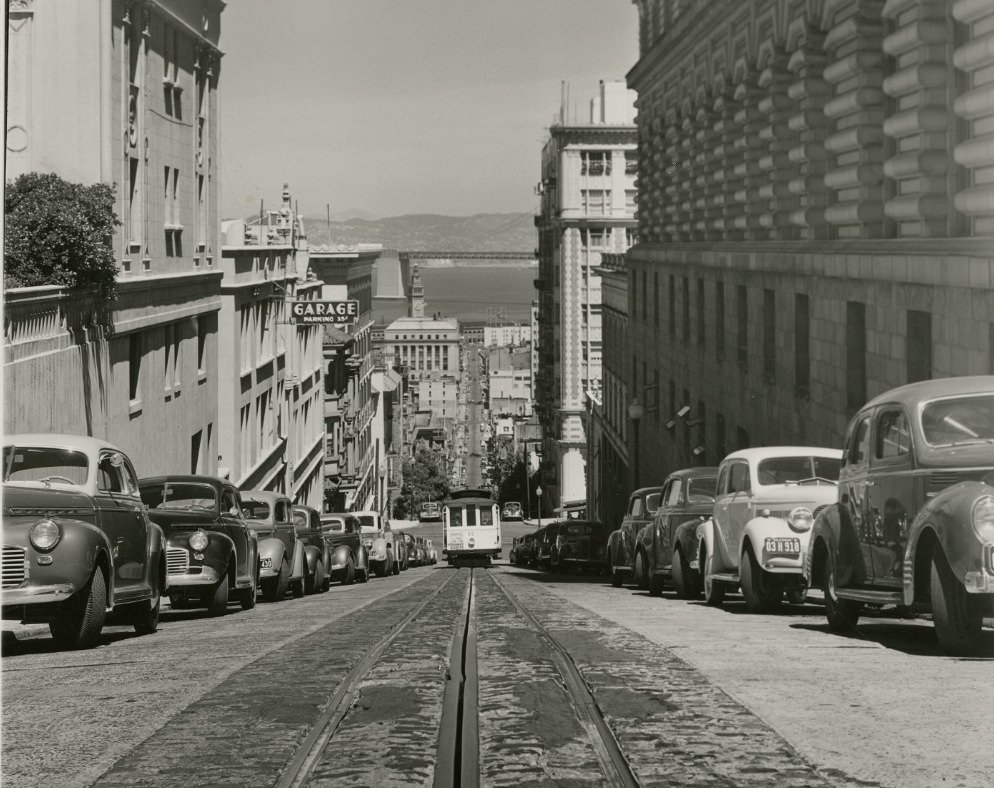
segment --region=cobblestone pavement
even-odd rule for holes
[[[989,721],[994,702],[994,632],[985,632],[985,656],[968,659],[947,657],[938,650],[931,622],[868,616],[863,618],[857,636],[845,637],[829,632],[821,605],[790,606],[774,615],[750,615],[736,596],[718,610],[697,601],[680,601],[668,590],[659,599],[632,588],[614,589],[605,578],[571,578],[504,566],[499,569],[511,590],[520,592],[537,615],[544,605],[553,621],[572,622],[563,636],[577,660],[585,653],[570,640],[583,626],[572,617],[578,607],[620,625],[614,647],[588,655],[595,668],[588,676],[601,703],[608,678],[598,676],[597,667],[610,666],[617,652],[643,652],[659,662],[690,691],[695,684],[706,697],[717,690],[756,715],[750,723],[761,721],[835,784],[895,788],[972,788],[990,783],[994,760]],[[603,704],[626,749],[650,752],[653,741],[637,742],[643,727],[618,712],[648,704],[668,708],[674,697],[645,692],[652,685],[636,661],[625,689]],[[681,757],[667,742],[657,742],[661,756]],[[780,785],[774,780],[763,781],[761,771],[752,784]],[[749,784],[745,772],[735,784]]]

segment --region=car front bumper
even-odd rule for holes
[[[200,568],[200,572],[195,573],[191,572],[179,574],[167,575],[167,593],[170,588],[178,587],[207,586],[214,586],[220,579],[218,572],[212,567],[204,565]]]
[[[74,583],[60,583],[44,585],[28,585],[18,588],[3,590],[3,608],[10,606],[26,606],[65,601],[78,591]]]

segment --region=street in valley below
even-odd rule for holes
[[[470,766],[483,785],[908,786],[977,786],[987,784],[994,763],[988,720],[994,697],[990,676],[994,632],[985,631],[983,656],[967,659],[941,656],[928,621],[866,617],[852,638],[829,633],[820,605],[789,606],[777,615],[749,615],[734,597],[721,609],[630,588],[614,588],[603,578],[537,572],[501,563],[489,569],[418,568],[365,584],[332,587],[329,592],[208,619],[202,612],[164,610],[159,632],[142,638],[121,627],[109,627],[96,650],[57,651],[48,636],[4,640],[3,782],[5,786],[447,785],[452,740],[464,771]],[[459,703],[461,726],[453,724],[453,703]]]

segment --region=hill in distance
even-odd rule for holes
[[[534,213],[530,211],[525,213],[487,213],[468,216],[450,216],[431,214],[415,214],[375,219],[353,218],[337,220],[333,218],[329,226],[325,216],[304,217],[304,224],[310,246],[333,244],[380,243],[385,247],[408,251],[495,251],[532,252],[538,243],[533,220]]]

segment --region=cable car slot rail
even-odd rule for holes
[[[299,746],[294,756],[287,765],[280,779],[276,784],[276,788],[297,788],[306,784],[316,765],[358,696],[359,686],[372,670],[383,653],[400,635],[406,628],[452,581],[456,573],[450,577],[404,616],[394,628],[382,638],[356,663],[336,689],[328,708],[323,712]]]
[[[579,721],[586,732],[602,769],[605,779],[603,785],[618,788],[639,788],[640,784],[611,729],[607,723],[593,694],[568,652],[538,620],[533,614],[524,607],[499,578],[497,573],[491,573],[490,577],[518,612],[550,646],[550,655],[557,670],[563,678],[565,687],[572,699]]]

